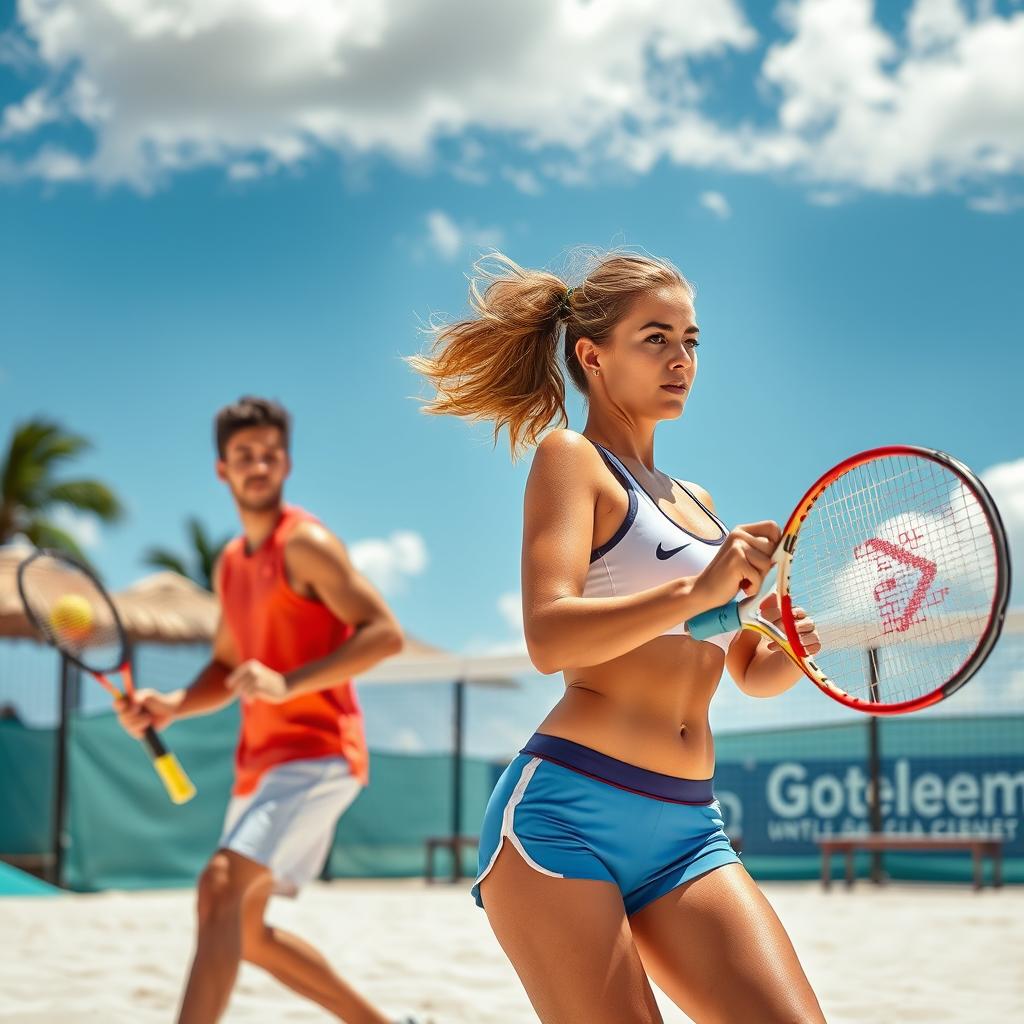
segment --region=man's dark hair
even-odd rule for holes
[[[235,433],[251,427],[268,426],[276,427],[281,431],[285,449],[289,449],[291,416],[281,404],[273,400],[251,395],[244,395],[235,402],[220,409],[215,418],[215,436],[217,451],[220,458],[224,459],[228,442]]]

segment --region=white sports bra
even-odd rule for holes
[[[583,595],[597,597],[632,594],[681,577],[697,575],[711,562],[728,533],[724,524],[683,485],[675,481],[720,529],[720,536],[713,540],[698,537],[670,518],[615,455],[596,442],[592,442],[628,493],[629,506],[625,518],[611,539],[592,552]],[[735,632],[715,636],[709,641],[726,652]],[[662,635],[685,635],[685,626],[682,622]]]

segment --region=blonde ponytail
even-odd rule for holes
[[[435,338],[429,355],[409,357],[409,364],[433,384],[437,396],[425,405],[424,412],[437,415],[451,414],[473,420],[493,421],[495,442],[502,428],[507,428],[513,457],[537,441],[549,424],[566,425],[565,387],[557,355],[557,343],[567,286],[552,273],[524,269],[501,253],[493,253],[475,264],[476,275],[471,279],[469,302],[475,317],[430,328]]]
[[[566,426],[565,387],[556,344],[564,324],[564,361],[575,386],[586,396],[588,382],[575,354],[576,341],[585,337],[600,346],[639,295],[667,285],[682,285],[692,297],[692,288],[671,262],[633,253],[603,254],[580,286],[571,289],[557,276],[549,272],[525,269],[496,251],[477,262],[468,300],[475,316],[457,322],[432,326],[433,341],[429,354],[409,357],[409,364],[432,383],[437,395],[423,406],[426,413],[493,421],[495,443],[501,430],[507,427],[513,459],[538,441],[549,426]]]

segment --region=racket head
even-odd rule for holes
[[[912,446],[888,446],[858,453],[823,475],[807,492],[785,526],[778,556],[778,588],[787,652],[826,694],[853,708],[873,714],[896,714],[920,710],[952,695],[979,670],[999,637],[1010,593],[1010,563],[1007,539],[997,508],[981,481],[963,463],[944,452]],[[823,648],[811,658],[800,641],[794,612],[801,606],[815,621]]]
[[[43,638],[69,660],[94,675],[123,671],[129,662],[130,650],[126,633],[113,601],[93,571],[65,552],[38,548],[18,565],[17,586],[26,615]]]

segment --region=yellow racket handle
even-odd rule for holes
[[[142,740],[151,756],[155,770],[163,783],[170,798],[175,804],[183,804],[192,799],[197,791],[174,754],[168,751],[154,729],[150,726],[143,735]]]
[[[154,767],[172,801],[176,804],[183,804],[195,797],[196,789],[173,753],[167,753],[153,761]]]

